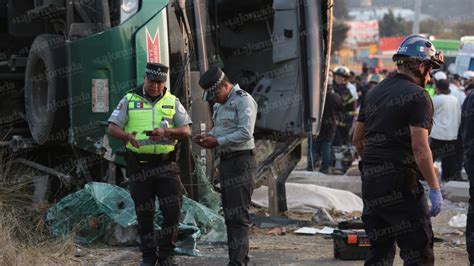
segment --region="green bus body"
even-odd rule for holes
[[[443,39],[436,39],[432,41],[432,42],[436,49],[442,51],[445,57],[456,57],[458,53],[460,42],[459,40]]]
[[[159,57],[161,63],[169,64],[168,46],[167,41],[166,13],[165,8],[169,2],[165,0],[143,0],[139,11],[127,21],[122,24],[100,33],[89,36],[85,38],[67,43],[67,49],[71,71],[69,82],[70,121],[69,138],[70,144],[93,153],[100,153],[107,146],[106,123],[111,113],[125,93],[143,81],[144,67],[147,60],[147,31],[154,37],[156,32],[160,50]],[[94,99],[99,99],[104,103],[94,111]],[[93,81],[101,81],[101,88],[93,89]],[[119,145],[115,140],[115,146]]]

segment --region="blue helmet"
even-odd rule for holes
[[[444,62],[444,58],[443,55],[440,51],[436,51],[436,49],[432,43],[427,39],[421,36],[417,35],[412,35],[405,38],[400,45],[396,53],[392,57],[393,61],[398,63],[402,62],[404,58],[415,59],[427,63],[431,65],[433,69],[439,69]]]

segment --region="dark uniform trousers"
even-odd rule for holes
[[[464,167],[468,176],[470,186],[469,187],[469,192],[470,196],[469,203],[469,207],[467,215],[466,238],[466,243],[469,259],[470,265],[474,265],[474,155],[468,155],[464,163]]]
[[[338,125],[336,128],[335,136],[333,141],[333,145],[331,146],[339,146],[348,145],[351,143],[350,136],[350,130],[352,127],[352,120],[345,120],[347,121],[343,121],[344,125]]]
[[[456,155],[457,169],[457,173],[459,173],[459,180],[461,180],[461,174],[463,167],[464,157],[464,153],[463,140],[461,136],[458,136],[457,140],[456,141],[456,148],[455,146],[456,152],[455,150]]]
[[[246,265],[249,260],[248,254],[249,250],[249,228],[251,223],[248,211],[250,206],[251,198],[254,187],[254,181],[256,177],[257,163],[254,155],[252,151],[238,151],[234,155],[224,156],[221,155],[221,161],[219,167],[220,179],[222,190],[222,199],[225,222],[227,230],[229,259],[230,259],[229,265]]]
[[[404,265],[434,265],[433,243],[434,241],[431,223],[428,213],[428,208],[423,187],[418,181],[418,175],[414,168],[393,166],[395,164],[363,164],[361,168],[362,176],[362,196],[364,204],[362,219],[371,244],[371,248],[364,265],[393,265],[396,248],[395,243],[400,247],[400,256],[404,261]]]
[[[131,195],[134,201],[138,224],[138,232],[140,239],[140,249],[144,258],[154,258],[156,253],[157,241],[159,248],[159,258],[165,258],[174,255],[174,251],[178,233],[178,227],[182,202],[183,187],[179,175],[179,168],[176,162],[169,162],[159,165],[155,163],[151,164],[140,164],[140,171],[131,173],[130,177],[131,181],[130,188]],[[155,236],[154,224],[155,200],[158,196],[159,207],[163,217],[162,229]]]
[[[458,140],[447,141],[435,139],[431,139],[430,147],[432,151],[433,157],[433,162],[440,157],[442,161],[441,163],[442,169],[441,174],[442,180],[446,181],[461,180],[461,174],[462,166],[460,169],[459,165],[462,165],[463,157],[459,158],[457,152],[459,148]]]

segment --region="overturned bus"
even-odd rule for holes
[[[329,61],[332,25],[332,1],[300,0],[208,0],[181,1],[146,0],[0,0],[0,115],[1,152],[11,154],[16,162],[36,169],[43,174],[35,179],[35,196],[37,200],[46,200],[49,191],[58,189],[58,183],[70,183],[80,186],[89,181],[96,180],[126,185],[124,161],[114,152],[124,144],[107,137],[107,119],[123,95],[142,81],[146,62],[158,62],[171,66],[167,86],[181,101],[192,117],[194,134],[209,131],[212,122],[209,105],[202,98],[203,93],[198,84],[199,76],[212,64],[217,64],[225,71],[232,82],[237,83],[254,97],[259,106],[255,132],[258,167],[258,181],[267,182],[273,195],[270,204],[273,210],[286,210],[284,182],[301,157],[301,140],[310,134],[317,135],[322,114]],[[213,154],[186,140],[180,143],[180,163],[183,183],[192,198],[200,195],[192,170],[198,165],[203,165],[206,175],[213,180],[218,173],[214,172],[216,161]]]

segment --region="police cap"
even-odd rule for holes
[[[224,80],[225,76],[224,72],[217,66],[211,66],[202,76],[199,81],[199,85],[205,90],[212,90],[214,89]]]
[[[148,80],[153,81],[160,81],[165,82],[167,79],[168,67],[165,65],[158,63],[152,63],[148,62],[146,66],[145,73]]]

